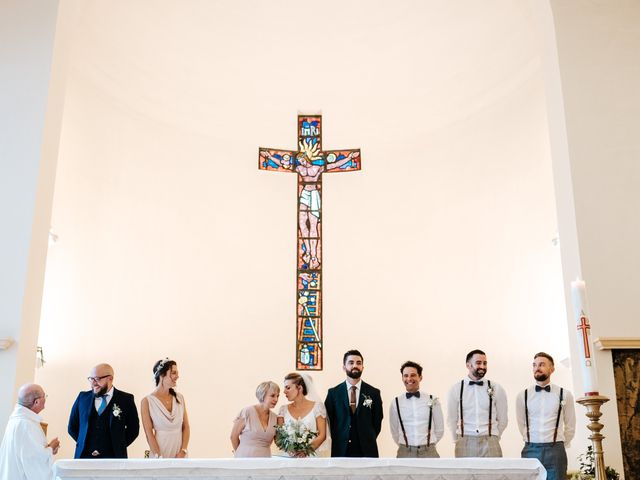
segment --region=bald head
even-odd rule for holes
[[[97,365],[92,369],[92,376],[101,376],[108,375],[112,376],[114,375],[114,371],[112,367],[108,364],[106,363],[102,363]]]
[[[113,383],[114,369],[108,364],[102,363],[94,366],[88,378],[92,389],[95,395],[105,395],[111,388]]]
[[[38,414],[44,407],[45,392],[41,386],[36,384],[25,384],[18,390],[18,404],[24,407],[28,408]]]

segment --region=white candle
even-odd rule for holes
[[[590,325],[587,302],[585,282],[579,278],[575,281],[571,282],[571,291],[577,330],[578,348],[581,357],[580,359],[583,381],[584,390],[586,396],[599,394],[598,390],[595,361],[590,332]]]

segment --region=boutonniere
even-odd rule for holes
[[[114,403],[112,410],[113,416],[116,418],[120,418],[122,411],[120,407],[116,404]]]
[[[494,388],[492,387],[488,387],[487,392],[490,398],[491,396],[491,399],[494,395]]]
[[[370,396],[364,395],[363,394],[364,398],[363,405],[364,406],[370,409],[372,408],[373,401]]]
[[[562,400],[561,402],[560,400],[560,404],[563,408],[564,407],[566,402],[564,401],[566,400]]]
[[[432,397],[434,398],[429,398],[427,401],[427,406],[429,407],[433,407],[433,406],[437,405],[438,401],[439,401],[438,397]]]

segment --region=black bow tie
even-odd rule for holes
[[[418,391],[416,392],[406,392],[406,398],[408,399],[414,396],[417,398],[420,398],[420,392]]]
[[[535,386],[535,391],[538,392],[542,391],[549,392],[551,391],[551,386],[549,385],[542,387],[538,385]]]
[[[94,394],[94,398],[107,398],[107,394],[99,395],[101,394]]]
[[[469,385],[476,385],[481,386],[485,383],[481,380],[482,381],[474,381],[470,380],[469,383]]]

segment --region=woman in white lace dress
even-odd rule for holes
[[[290,403],[281,407],[278,413],[278,424],[281,425],[291,421],[299,420],[303,422],[310,431],[319,433],[312,441],[311,445],[316,452],[320,454],[327,449],[325,442],[327,438],[327,414],[323,403],[318,399],[314,401],[306,397],[309,391],[312,386],[310,377],[301,375],[297,373],[291,373],[285,376],[284,387],[284,393],[287,399]],[[306,456],[300,453],[295,456]]]

